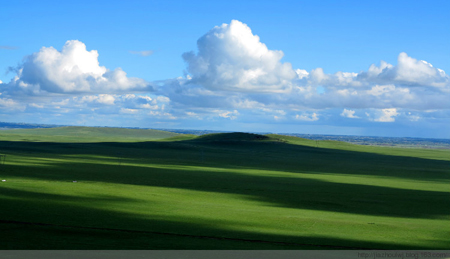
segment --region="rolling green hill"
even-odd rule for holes
[[[28,141],[33,142],[37,141],[42,142],[100,142],[117,141],[121,142],[128,141],[144,141],[162,139],[181,135],[180,134],[157,130],[147,129],[134,129],[120,128],[98,127],[84,127],[70,126],[68,127],[61,127],[38,129],[26,129],[4,130],[0,131],[0,140],[17,141]]]
[[[119,131],[108,132],[106,128],[82,129],[72,131],[86,130],[85,142],[68,133],[68,129],[59,129],[60,134],[51,142],[41,142],[46,138],[52,140],[52,135],[45,129],[36,134],[28,134],[26,138],[40,141],[20,141],[26,134],[16,131],[14,141],[8,141],[3,134],[0,143],[0,154],[6,155],[0,166],[0,193],[0,249],[268,249],[450,249],[450,151],[359,146],[335,141],[315,141],[286,136],[239,133],[203,135],[199,137],[179,135],[160,140],[142,141],[128,135],[120,136]],[[115,137],[115,141],[95,141]]]
[[[278,139],[274,138],[272,138],[264,135],[249,133],[236,132],[232,133],[222,133],[208,134],[200,136],[196,138],[195,137],[195,141],[218,142],[228,142],[232,141],[233,142],[238,141],[242,142],[249,141],[264,141],[262,140],[271,141],[275,141]]]

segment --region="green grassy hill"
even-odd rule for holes
[[[276,141],[276,139],[268,136],[258,134],[248,133],[237,132],[233,133],[220,133],[208,134],[200,136],[196,138],[195,137],[195,141],[218,142],[233,142],[238,141],[242,142],[249,141],[260,141],[264,140],[269,141]]]
[[[161,139],[178,136],[181,134],[157,130],[147,129],[132,129],[120,128],[98,127],[84,127],[70,126],[68,127],[60,127],[40,129],[26,129],[4,130],[0,131],[0,140],[17,141],[28,141],[33,142],[37,141],[42,142],[101,142],[116,141],[123,142],[144,141]]]
[[[0,178],[7,180],[0,183],[0,249],[267,249],[450,249],[450,151],[370,147],[332,141],[314,141],[285,136],[232,133],[207,135],[199,137],[178,135],[168,139],[141,142],[117,137],[116,142],[77,142],[75,137],[69,134],[51,142],[18,141],[20,133],[15,141],[0,141],[0,154],[7,154],[0,168]],[[27,138],[38,139],[46,134],[38,133]],[[103,137],[107,134],[100,129],[99,135]]]

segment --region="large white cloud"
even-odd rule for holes
[[[59,51],[52,47],[42,47],[39,52],[34,53],[26,57],[21,65],[16,69],[17,74],[8,85],[8,92],[12,93],[16,92],[32,94],[57,93],[108,93],[124,91],[148,90],[152,90],[151,85],[143,79],[127,77],[126,73],[120,68],[111,71],[104,67],[99,65],[98,56],[98,52],[95,50],[88,51],[84,43],[76,40],[71,40],[66,42],[61,51]]]
[[[192,76],[191,82],[198,84],[210,89],[246,92],[278,92],[287,89],[296,75],[290,63],[281,63],[280,61],[283,56],[283,52],[276,50],[269,50],[265,44],[260,42],[260,38],[252,33],[251,29],[245,24],[234,19],[230,24],[225,24],[215,27],[199,39],[197,43],[199,53],[189,52],[183,54],[183,58],[188,64],[188,71]]]
[[[234,20],[230,23],[215,27],[198,40],[198,53],[190,52],[183,54],[190,76],[167,88],[165,92],[175,103],[182,104],[183,108],[196,107],[231,109],[242,108],[236,106],[236,100],[246,100],[246,109],[256,108],[264,106],[274,109],[327,109],[331,108],[348,109],[391,109],[395,108],[420,110],[433,109],[450,109],[450,78],[443,70],[434,67],[428,62],[412,58],[405,53],[399,53],[396,66],[383,61],[378,65],[372,64],[367,71],[355,72],[347,72],[339,71],[333,74],[327,74],[321,67],[308,71],[301,69],[292,70],[290,63],[281,63],[282,51],[269,50],[251,30],[246,24]]]
[[[357,80],[363,82],[383,84],[394,84],[412,86],[433,87],[445,91],[450,91],[450,77],[441,69],[433,67],[430,63],[422,60],[418,60],[407,55],[407,54],[403,52],[398,55],[396,67],[386,62],[382,61],[380,65],[381,66],[371,65],[368,71],[362,72],[358,74]]]

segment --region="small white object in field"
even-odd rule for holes
[[[7,180],[2,180],[2,182],[5,182]]]
[[[75,183],[78,181],[73,181]]]

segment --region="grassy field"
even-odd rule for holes
[[[68,127],[45,128],[41,129],[24,129],[2,130],[0,132],[0,140],[13,141],[38,142],[109,142],[131,142],[155,140],[179,136],[181,134],[157,130],[135,129],[100,127],[79,127],[72,126]]]
[[[0,249],[344,249],[450,249],[450,150],[408,149],[359,146],[335,141],[316,141],[284,136],[235,133],[206,135],[198,137],[156,131],[69,127],[33,130],[0,131],[0,154],[5,154],[4,163],[0,165],[0,178],[7,180],[0,183]]]

